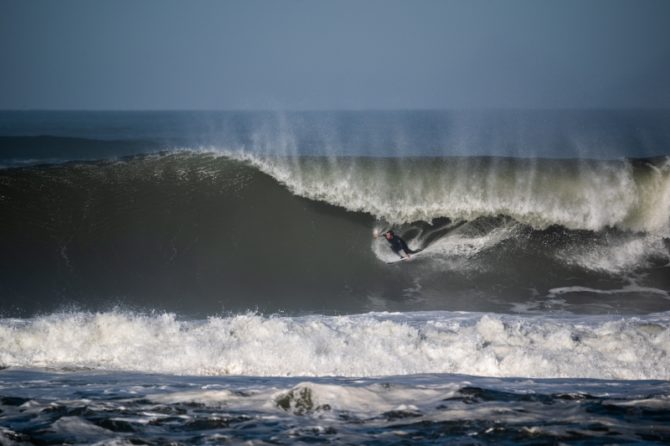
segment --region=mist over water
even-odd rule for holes
[[[46,136],[80,138],[98,141],[126,141],[111,151],[92,146],[88,152],[76,148],[82,144],[74,140],[66,144],[45,140],[38,144],[3,141],[1,159],[22,158],[38,159],[42,156],[64,160],[106,158],[179,147],[214,147],[220,150],[238,150],[271,156],[308,155],[400,157],[407,156],[501,156],[535,158],[596,158],[600,159],[643,158],[667,155],[670,144],[670,110],[473,110],[469,111],[415,111],[223,112],[194,111],[114,112],[0,111],[0,135],[7,137]],[[128,141],[140,142],[146,147],[130,146]]]

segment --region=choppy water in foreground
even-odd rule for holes
[[[444,444],[547,444],[666,444],[670,439],[670,318],[667,313],[639,317],[603,316],[519,316],[467,313],[385,313],[344,316],[264,317],[252,314],[180,322],[172,315],[117,313],[68,313],[28,319],[4,319],[0,325],[0,393],[0,438],[6,444],[241,444],[248,440],[256,444]]]
[[[0,371],[0,436],[5,444],[241,444],[247,441],[257,444],[458,444],[666,444],[670,439],[670,386],[667,381],[628,381],[561,379],[547,380],[482,378],[459,375],[419,375],[377,378],[277,378],[230,377],[221,378],[80,371],[56,372],[11,369]]]

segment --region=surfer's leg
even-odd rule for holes
[[[413,254],[416,252],[412,250],[411,250],[405,242],[403,240],[402,245],[402,249],[406,255]]]
[[[393,250],[393,252],[401,258],[404,258],[406,255],[407,254],[402,251],[404,250]]]

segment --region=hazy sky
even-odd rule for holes
[[[465,0],[461,1],[271,0],[210,1],[200,0],[62,0],[56,1],[0,0],[0,108],[99,109],[329,109],[480,108],[670,108],[670,0]]]

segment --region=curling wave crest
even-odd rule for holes
[[[427,221],[442,217],[471,220],[484,216],[506,215],[537,229],[560,225],[570,229],[599,230],[610,227],[634,231],[670,234],[670,158],[665,157],[652,160],[615,160],[539,159],[485,157],[419,158],[380,158],[290,157],[260,156],[244,152],[223,152],[225,156],[246,161],[287,186],[294,194],[340,206],[352,211],[363,211],[392,223],[405,223],[422,220]]]
[[[670,313],[663,313],[642,317],[576,316],[562,318],[513,316],[497,314],[434,312],[404,313],[372,313],[349,316],[268,317],[254,314],[246,314],[195,321],[181,321],[171,314],[151,315],[115,311],[102,313],[62,313],[28,319],[0,319],[0,366],[12,367],[71,369],[84,368],[192,375],[310,376],[375,376],[429,373],[450,373],[499,377],[643,379],[670,380]]]

